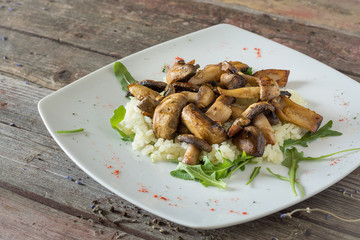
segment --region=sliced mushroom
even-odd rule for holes
[[[246,87],[234,89],[227,90],[229,89],[223,89],[219,87],[217,88],[220,94],[223,95],[239,98],[245,98],[249,99],[252,98],[259,99],[260,95],[260,87]]]
[[[193,103],[195,102],[197,95],[198,94],[194,92],[184,91],[182,92],[181,92],[187,99],[188,102]]]
[[[230,64],[235,67],[238,71],[239,72],[243,72],[248,71],[246,70],[250,67],[248,65],[239,61],[229,61]]]
[[[245,86],[246,84],[246,79],[244,78],[240,75],[236,73],[223,73],[220,78],[220,85],[222,88],[231,89],[241,88]]]
[[[142,114],[151,118],[152,118],[154,113],[155,109],[159,103],[160,102],[156,101],[149,97],[144,97],[137,106],[142,112]]]
[[[261,130],[264,135],[266,145],[269,144],[273,145],[276,143],[275,134],[275,133],[271,125],[266,117],[263,113],[261,113],[255,117],[252,121],[252,125],[253,125]]]
[[[166,82],[169,84],[179,81],[186,81],[192,77],[193,76],[194,76],[199,66],[197,65],[193,65],[194,61],[192,61],[186,64],[184,61],[185,60],[180,60],[174,64],[173,67],[170,68],[166,76]]]
[[[230,105],[230,106],[232,110],[231,120],[232,119],[236,119],[242,116],[242,114],[244,111],[246,109],[239,106],[234,105]]]
[[[243,116],[251,120],[257,116],[258,114],[269,111],[275,111],[275,109],[273,105],[267,102],[258,102],[252,104],[243,112]]]
[[[277,97],[280,96],[280,90],[278,85],[276,81],[268,77],[261,77],[259,82],[260,90],[260,100],[263,101],[267,101]]]
[[[279,124],[280,121],[275,112],[270,111],[265,113],[264,114],[268,120],[271,125],[275,125]]]
[[[199,164],[199,158],[202,151],[210,152],[212,150],[211,146],[207,142],[203,140],[198,138],[191,134],[183,134],[178,137],[179,142],[185,142],[189,144],[183,157],[182,162],[186,164],[193,165]]]
[[[167,84],[166,88],[164,90],[164,97],[166,97],[172,94],[176,93],[176,91],[173,85],[174,84]]]
[[[135,83],[128,85],[127,89],[134,97],[140,101],[141,101],[146,97],[148,97],[152,99],[157,101],[161,101],[163,97],[157,92],[147,87],[143,86],[139,84],[133,84]]]
[[[157,138],[174,139],[177,129],[182,109],[187,103],[187,99],[185,95],[181,93],[174,93],[164,98],[161,102],[156,108],[154,112],[153,121],[153,130]]]
[[[174,87],[177,93],[178,92],[187,91],[194,92],[198,92],[198,91],[200,87],[197,85],[195,85],[189,82],[176,82],[172,84]]]
[[[168,85],[164,82],[162,81],[158,81],[146,79],[141,81],[140,80],[139,84],[147,87],[151,89],[160,93],[160,92],[164,91],[164,90],[167,86]]]
[[[257,77],[245,74],[241,72],[238,72],[240,75],[246,79],[248,87],[249,86],[258,86],[259,84],[259,80],[261,80]]]
[[[234,103],[235,99],[232,97],[220,95],[213,104],[205,113],[205,115],[214,121],[219,123],[222,124],[228,120],[231,117],[232,111],[230,104]]]
[[[296,124],[312,132],[316,132],[321,124],[323,117],[315,112],[294,102],[286,96],[280,96],[280,102],[276,106],[276,113],[278,117],[282,120]]]
[[[196,107],[200,108],[204,108],[209,106],[210,104],[214,102],[216,97],[214,93],[211,89],[211,88],[206,85],[202,85],[199,89],[199,90],[196,96],[195,103]]]
[[[181,115],[181,119],[184,124],[190,131],[192,133],[197,137],[205,140],[210,144],[216,144],[221,143],[227,139],[227,135],[225,129],[220,125],[212,120],[197,108],[194,104],[191,103],[183,108]]]
[[[206,141],[202,139],[196,137],[192,134],[183,134],[179,136],[178,139],[181,142],[185,142],[189,144],[191,144],[195,146],[203,151],[210,152],[212,151],[212,148],[210,144]]]
[[[237,146],[237,148],[241,151],[245,151],[247,155],[253,156],[256,157],[262,157],[265,149],[265,139],[263,134],[261,130],[254,126],[247,126],[232,139],[233,144]]]
[[[265,70],[261,70],[254,73],[253,76],[260,78],[263,77],[268,77],[274,80],[278,83],[279,87],[285,87],[287,83],[290,72],[289,70],[271,69],[267,69]]]
[[[223,72],[221,69],[221,64],[212,64],[204,67],[204,69],[197,71],[197,73],[188,81],[191,83],[195,85],[201,85],[208,82],[213,81],[218,82],[220,79],[220,77]]]
[[[249,106],[242,114],[241,117],[237,118],[229,129],[228,132],[228,136],[231,137],[238,133],[240,131],[246,126],[250,124],[251,120],[261,113],[263,113],[269,111],[275,111],[275,108],[270,103],[264,102],[257,102],[259,103],[254,103]]]

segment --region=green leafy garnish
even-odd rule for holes
[[[63,130],[57,131],[55,132],[59,134],[66,133],[75,133],[84,131],[84,128],[78,128],[80,129],[68,130]]]
[[[287,181],[290,182],[290,179],[280,175],[273,172],[268,168],[266,168],[268,172],[272,174],[275,177],[283,181]],[[295,183],[299,188],[302,196],[305,196],[303,189],[303,188],[299,182],[295,180]],[[297,196],[296,190],[295,192],[295,196]]]
[[[338,154],[351,151],[356,151],[360,150],[360,148],[354,148],[352,149],[348,149],[336,152],[330,154],[324,155],[317,157],[303,157],[302,160],[317,160],[325,158]]]
[[[301,138],[297,140],[289,139],[284,141],[283,145],[280,149],[284,152],[285,149],[291,146],[295,145],[299,145],[305,147],[307,147],[309,142],[310,142],[322,137],[334,136],[338,136],[343,134],[342,133],[337,131],[331,130],[329,129],[332,127],[333,123],[331,120],[315,132],[314,133],[308,132]]]
[[[205,186],[216,186],[220,188],[226,188],[226,183],[221,180],[229,176],[230,177],[232,173],[239,169],[244,169],[245,164],[249,163],[249,162],[253,157],[251,156],[247,156],[244,151],[243,154],[238,156],[237,160],[231,161],[228,159],[223,157],[223,162],[216,165],[213,164],[208,157],[204,156],[202,160],[203,163],[196,165],[190,165],[184,164],[180,162],[175,170],[170,172],[171,176],[186,180],[192,180],[199,181]]]
[[[261,166],[256,166],[258,167],[254,167],[252,174],[250,176],[249,181],[245,184],[248,185],[255,179],[255,178],[260,172]]]
[[[179,162],[176,169],[175,170],[170,172],[170,173],[173,177],[177,177],[186,180],[196,180],[200,181],[203,185],[207,187],[210,186],[216,186],[220,188],[226,188],[226,184],[223,180],[219,179],[216,179],[216,173],[214,172],[210,175],[209,175],[204,172],[201,164],[195,165],[190,165]]]
[[[248,67],[246,71],[245,70],[244,74],[250,75],[254,74],[252,72],[252,67]]]
[[[297,171],[299,167],[298,163],[303,157],[303,152],[298,152],[296,148],[292,148],[290,149],[286,149],[284,155],[285,153],[285,157],[281,164],[289,169],[288,173],[289,177],[290,184],[293,192],[295,196],[297,196],[296,189],[295,191],[296,175]]]
[[[123,64],[120,62],[115,62],[113,70],[116,77],[120,83],[124,91],[127,91],[127,86],[131,84],[132,83],[137,83],[137,82],[128,71],[124,64]]]
[[[126,110],[124,106],[122,105],[121,104],[114,112],[114,114],[110,120],[110,121],[112,128],[116,130],[121,136],[123,141],[133,141],[135,134],[127,134],[121,129],[121,125],[120,124],[123,120],[125,116]]]

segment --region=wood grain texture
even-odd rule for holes
[[[141,239],[115,229],[106,227],[78,217],[66,214],[62,212],[20,196],[10,191],[0,188],[0,238],[9,240],[14,239],[70,239],[78,240],[81,239],[115,239],[120,236],[122,238],[120,239],[131,240]]]
[[[255,221],[219,230],[201,231],[180,226],[159,218],[139,208],[116,196],[90,178],[74,164],[56,144],[47,132],[37,113],[36,102],[52,91],[35,84],[26,84],[25,81],[3,76],[0,79],[1,87],[0,102],[7,102],[7,109],[0,109],[0,143],[2,143],[0,150],[0,165],[2,169],[0,176],[0,187],[10,190],[27,198],[73,216],[80,216],[85,219],[91,219],[96,223],[100,223],[105,227],[109,227],[126,233],[132,236],[147,239],[177,239],[181,237],[185,239],[234,239],[238,238],[257,239],[270,239],[274,237],[282,239],[292,236],[320,239],[326,235],[328,239],[355,239],[359,237],[358,224],[340,222],[332,218],[327,219],[326,215],[318,213],[307,214],[303,213],[297,214],[291,219],[281,219],[280,214],[294,209],[307,207],[327,209],[341,216],[349,218],[357,218],[360,211],[360,194],[354,192],[359,189],[360,169],[358,169],[337,184],[312,198],[283,211]],[[68,180],[67,175],[73,179],[81,181],[86,185],[82,186]],[[91,205],[97,206],[98,210],[94,211]],[[115,211],[110,211],[112,206]],[[117,219],[120,223],[114,223]],[[346,190],[345,195],[342,189]],[[14,123],[13,127],[9,123]]]
[[[19,5],[13,6],[14,11],[6,11],[4,7],[0,16],[0,28],[7,41],[0,41],[1,53],[8,57],[0,66],[0,72],[16,76],[52,89],[58,89],[79,78],[117,59],[167,40],[210,26],[221,23],[229,23],[251,31],[295,49],[331,66],[336,69],[359,81],[360,77],[359,63],[360,43],[359,37],[331,31],[327,29],[297,23],[287,19],[280,19],[273,16],[251,13],[213,5],[187,1],[171,1],[166,3],[162,0],[143,1],[114,1],[110,0],[102,1],[101,10],[97,1],[50,2],[42,0],[25,1]],[[22,64],[21,68],[15,64]]]
[[[290,19],[297,22],[312,26],[324,28],[337,32],[342,32],[349,35],[360,36],[360,5],[358,0],[345,0],[341,1],[331,0],[321,0],[311,1],[307,0],[289,1],[279,0],[275,1],[259,0],[255,1],[247,0],[197,0],[200,2],[208,2],[230,8],[234,8],[246,10],[260,14],[263,13],[271,15],[275,17],[278,16],[284,19]]]

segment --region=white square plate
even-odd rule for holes
[[[39,102],[38,107],[42,118],[51,135],[68,156],[87,174],[114,193],[140,207],[154,214],[181,225],[202,229],[208,229],[224,227],[242,223],[265,216],[295,204],[324,190],[344,177],[360,165],[360,153],[343,154],[331,159],[314,162],[301,162],[298,172],[298,178],[305,190],[306,198],[294,197],[288,182],[278,180],[265,171],[265,163],[260,173],[251,185],[245,186],[253,167],[249,167],[243,172],[239,171],[229,179],[225,179],[228,188],[220,190],[214,187],[204,187],[200,183],[173,178],[169,173],[177,167],[174,163],[151,163],[150,157],[145,157],[132,150],[131,143],[121,141],[117,132],[112,129],[109,121],[118,105],[124,105],[128,101],[113,73],[112,63],[47,96]],[[121,59],[135,79],[140,80],[147,79],[162,80],[165,75],[161,70],[165,64],[173,64],[177,56],[189,61],[194,58],[201,67],[226,60],[237,60],[247,63],[255,71],[268,68],[287,69],[291,71],[287,88],[296,90],[308,103],[309,107],[324,116],[323,124],[330,120],[334,121],[333,129],[343,132],[343,136],[318,139],[305,149],[298,148],[305,151],[305,156],[318,156],[346,149],[360,146],[360,118],[359,114],[360,104],[360,84],[335,70],[305,55],[260,36],[230,25],[221,24],[163,43]],[[84,127],[86,132],[71,134],[56,134],[57,130],[75,129]],[[267,164],[275,172],[287,177],[287,169],[280,165]]]

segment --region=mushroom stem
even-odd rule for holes
[[[201,152],[201,150],[194,145],[193,144],[189,144],[187,148],[183,157],[182,161],[184,164],[193,165],[199,164],[199,159]]]
[[[254,98],[259,99],[260,95],[260,87],[246,87],[234,89],[223,89],[219,87],[217,88],[220,94],[223,95],[239,98]]]
[[[268,144],[274,145],[276,143],[275,134],[273,129],[266,116],[262,113],[258,115],[253,119],[252,124],[258,128],[263,132],[265,140],[265,144],[267,145]]]

